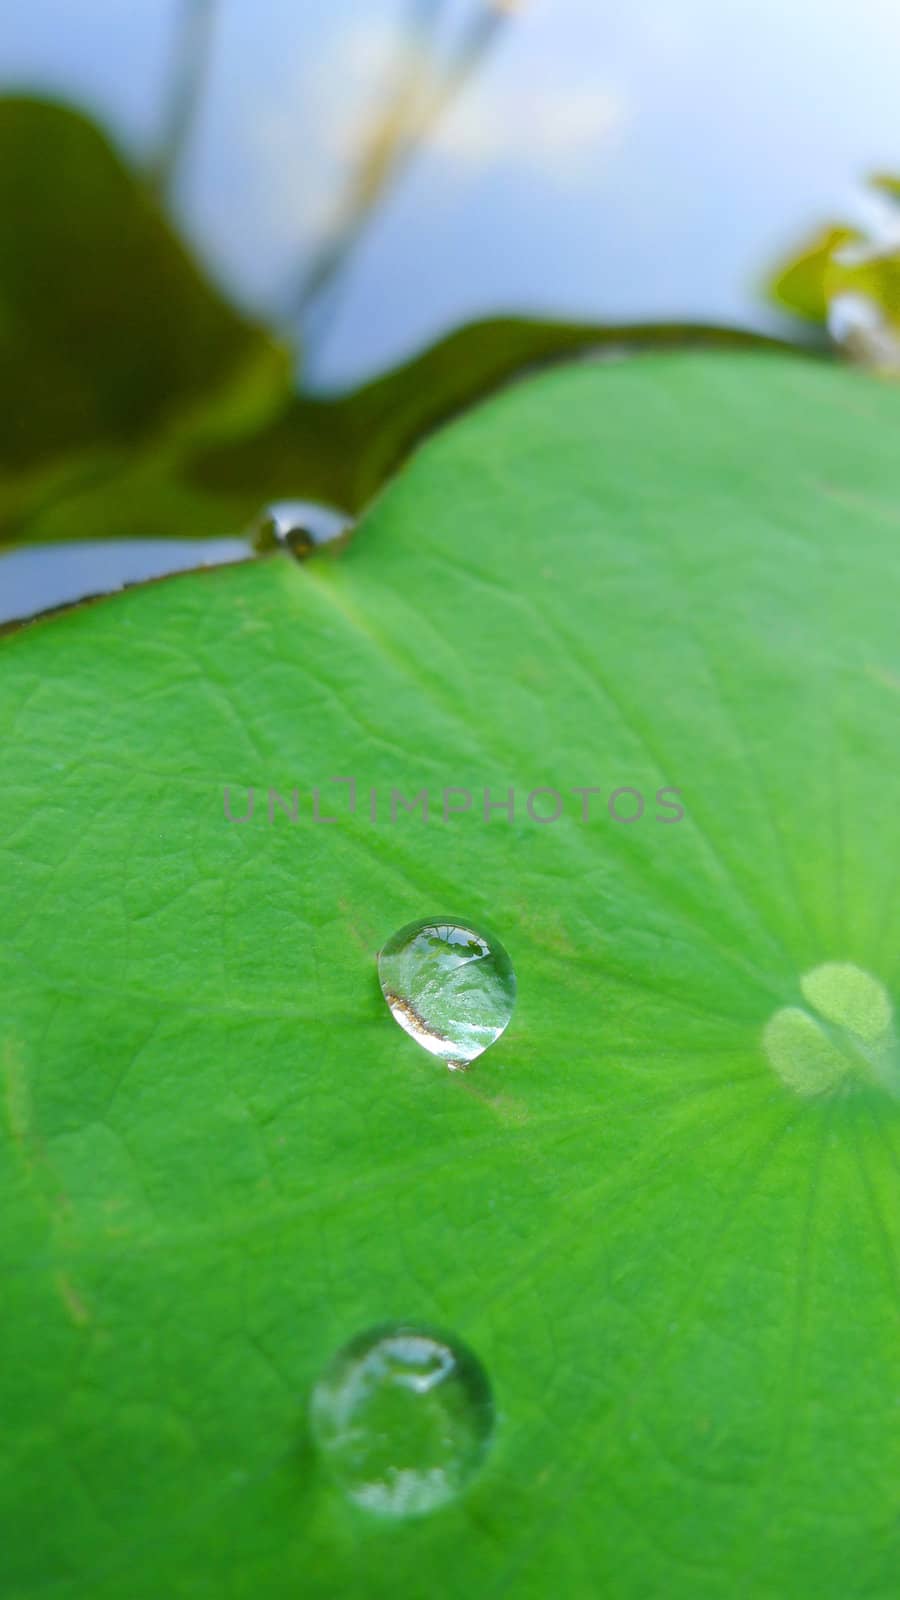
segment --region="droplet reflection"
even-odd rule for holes
[[[494,1425],[494,1411],[489,1379],[477,1358],[459,1339],[429,1328],[399,1324],[376,1327],[356,1337],[337,1354],[315,1385],[309,1415],[314,1438],[328,1468],[351,1500],[379,1515],[396,1519],[429,1514],[457,1496],[476,1473],[489,1447]]]
[[[441,1058],[452,1071],[465,1068],[501,1036],[511,1018],[517,986],[510,958],[500,941],[455,918],[430,918],[404,926],[388,940],[378,956],[379,979],[386,1001],[399,1025],[427,1051]]]

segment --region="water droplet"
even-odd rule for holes
[[[464,1069],[498,1039],[508,1025],[515,1003],[516,981],[510,958],[500,941],[455,918],[434,918],[407,924],[389,939],[378,956],[378,970],[382,990],[396,1022],[426,1050],[442,1059],[451,1070]]]
[[[429,1328],[398,1324],[376,1327],[356,1337],[339,1352],[316,1383],[311,1399],[310,1418],[313,1436],[327,1466],[350,1499],[378,1515],[400,1518],[430,1513],[457,1496],[469,1482],[486,1456],[494,1426],[494,1410],[489,1380],[478,1358],[459,1340]]]
[[[301,558],[317,548],[338,539],[353,526],[353,519],[345,513],[333,507],[313,501],[290,500],[271,503],[263,509],[253,523],[250,533],[255,548],[263,554],[280,547]]]
[[[807,1005],[782,1007],[768,1020],[762,1042],[771,1065],[788,1086],[803,1095],[818,1095],[856,1084],[877,1084],[891,1093],[900,1096],[900,1064],[892,1003],[883,983],[851,962],[829,962],[812,969],[800,979],[800,991]]]

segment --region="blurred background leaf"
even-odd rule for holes
[[[845,225],[831,224],[819,229],[803,244],[798,247],[776,270],[769,283],[769,291],[774,301],[789,312],[812,322],[826,324],[828,310],[825,283],[827,269],[835,252],[848,243],[860,237],[858,231]]]
[[[94,452],[57,474],[46,474],[0,500],[0,541],[47,544],[81,539],[88,529],[93,540],[132,538],[211,539],[241,532],[264,500],[302,496],[358,512],[428,432],[486,393],[542,365],[573,357],[613,358],[633,351],[679,347],[777,347],[778,342],[749,332],[702,326],[654,325],[614,328],[497,319],[458,330],[413,360],[352,392],[331,397],[285,392],[280,405],[249,404],[252,388],[245,375],[241,406],[226,399],[158,436],[140,450]]]
[[[825,324],[838,348],[849,358],[886,376],[900,375],[900,216],[895,203],[900,197],[900,179],[877,173],[868,181],[869,224],[867,228],[838,223],[823,227],[779,267],[768,284],[771,297],[787,310],[811,322]]]
[[[870,178],[870,184],[892,200],[900,201],[900,177],[883,173],[875,173]]]
[[[487,392],[542,365],[566,358],[612,358],[641,350],[681,347],[754,347],[778,344],[760,335],[704,326],[652,324],[609,328],[500,318],[460,329],[403,366],[345,396],[329,400],[300,395],[292,399],[282,413],[253,436],[231,448],[215,447],[197,455],[190,465],[192,481],[215,493],[254,494],[264,484],[273,496],[291,495],[299,482],[306,493],[358,512],[411,450],[430,431]]]
[[[896,246],[852,246],[834,254],[827,266],[825,281],[829,312],[829,327],[833,337],[849,358],[883,376],[900,377],[900,245]]]
[[[202,274],[150,195],[96,127],[73,109],[23,98],[0,99],[0,391],[4,398],[4,427],[0,436],[0,462],[9,471],[19,471],[54,457],[103,444],[130,445],[262,362],[283,378],[287,369],[264,330],[237,312]]]

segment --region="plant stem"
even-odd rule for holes
[[[427,59],[443,0],[413,0],[412,13],[405,31],[405,42],[393,87],[366,140],[358,166],[351,177],[338,221],[330,238],[314,256],[293,298],[292,315],[302,319],[346,266],[384,195],[419,153],[428,134],[478,70],[511,12],[511,7],[479,0],[479,7],[443,74],[435,79],[429,93],[423,95],[422,62]]]
[[[160,136],[150,168],[151,182],[161,195],[170,197],[176,181],[178,170],[190,137],[207,73],[219,0],[180,0],[172,51],[171,65],[165,90]]]

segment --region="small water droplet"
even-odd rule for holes
[[[884,984],[860,967],[850,962],[828,962],[810,970],[800,979],[800,990],[806,1006],[784,1006],[773,1014],[763,1032],[763,1045],[772,1067],[789,1087],[804,1095],[818,1095],[859,1083],[876,1084],[893,1094],[900,1094],[900,1063],[892,1003]]]
[[[265,553],[281,547],[301,559],[316,548],[342,537],[353,525],[353,518],[344,512],[319,502],[300,500],[272,502],[261,511],[251,527],[250,536],[257,551]]]
[[[396,1324],[377,1327],[359,1335],[338,1352],[315,1385],[309,1409],[313,1436],[328,1468],[351,1500],[380,1516],[402,1518],[430,1513],[457,1496],[473,1477],[487,1453],[494,1426],[494,1410],[489,1380],[478,1358],[458,1339],[426,1327]]]
[[[379,980],[388,1006],[399,1025],[427,1051],[441,1058],[452,1071],[466,1068],[502,1035],[510,1020],[515,1002],[516,982],[511,960],[500,941],[455,918],[431,918],[405,925],[386,942],[378,957]]]

